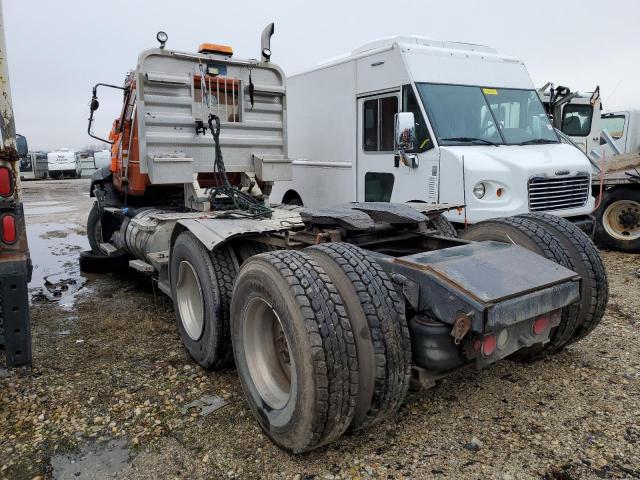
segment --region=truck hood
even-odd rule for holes
[[[509,146],[467,146],[441,147],[442,157],[454,156],[461,160],[464,155],[465,170],[474,171],[483,171],[487,173],[509,172],[513,174],[522,173],[528,177],[540,174],[550,176],[573,174],[580,172],[591,172],[591,166],[587,158],[573,146],[562,144],[547,144],[545,145]]]

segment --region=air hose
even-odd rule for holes
[[[248,212],[250,216],[257,217],[268,216],[272,213],[269,208],[252,196],[242,191],[238,188],[230,184],[226,171],[219,139],[221,125],[219,116],[213,114],[209,114],[208,121],[209,128],[213,136],[215,149],[214,172],[221,180],[221,185],[211,187],[206,190],[211,206],[213,210],[239,210],[244,212]]]

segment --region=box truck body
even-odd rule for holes
[[[545,112],[525,66],[519,59],[501,55],[489,47],[415,37],[393,37],[368,44],[345,56],[288,78],[288,100],[289,152],[293,162],[293,181],[276,183],[271,195],[272,201],[317,206],[352,201],[418,202],[463,204],[467,206],[448,213],[449,219],[455,222],[473,223],[493,217],[539,211],[545,211],[566,217],[582,218],[592,212],[595,203],[590,191],[591,172],[588,160],[571,146],[561,144]],[[415,119],[416,139],[411,166],[399,161],[394,142],[394,115],[399,112],[413,112]]]

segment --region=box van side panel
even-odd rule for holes
[[[353,168],[356,156],[356,69],[354,60],[292,77],[287,80],[288,94],[288,120],[289,156],[293,161],[293,182],[275,182],[270,198],[272,203],[286,202],[290,197],[292,189],[298,194],[305,206],[319,205],[322,200],[326,202],[327,191],[332,193],[332,203],[342,203],[354,200]]]

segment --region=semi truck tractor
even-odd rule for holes
[[[158,32],[159,47],[143,51],[122,84],[98,84],[93,89],[89,127],[90,135],[102,88],[116,88],[123,92],[122,112],[106,141],[112,144],[112,165],[93,174],[90,195],[96,200],[86,225],[92,250],[80,255],[82,269],[99,269],[119,263],[149,276],[173,302],[178,334],[193,360],[207,370],[236,366],[249,408],[266,434],[278,445],[297,454],[335,441],[347,430],[362,430],[391,416],[403,402],[411,381],[426,388],[462,367],[483,368],[505,358],[530,362],[558,351],[588,334],[600,322],[607,299],[607,281],[599,254],[580,229],[560,218],[541,214],[511,217],[473,225],[479,241],[459,240],[444,226],[442,213],[463,204],[359,202],[315,209],[273,204],[268,199],[274,182],[292,179],[286,118],[290,107],[284,72],[271,61],[272,23],[263,31],[259,61],[236,59],[230,46],[204,43],[193,53],[168,49],[166,32]],[[394,116],[393,143],[402,162],[408,161],[417,146],[415,117],[401,112]],[[339,135],[324,137],[326,143],[343,141]]]
[[[640,164],[640,112],[632,109],[626,111],[608,112],[603,113],[599,87],[592,92],[579,92],[563,86],[555,87],[550,82],[539,90],[541,98],[551,117],[554,126],[569,138],[573,144],[593,161],[592,194],[597,197],[595,217],[594,240],[602,247],[629,252],[640,252],[640,175],[637,168]],[[628,164],[626,169],[616,168],[618,164]]]
[[[592,227],[593,197],[590,190],[591,166],[585,157],[560,141],[546,115],[525,65],[520,59],[504,55],[487,46],[435,40],[416,36],[399,36],[371,42],[346,55],[288,77],[289,109],[288,113],[290,154],[293,159],[293,181],[277,183],[272,194],[273,200],[314,207],[352,201],[379,201],[465,204],[462,208],[448,211],[445,215],[459,227],[496,217],[535,212],[547,212],[570,219],[586,229]],[[394,117],[399,111],[413,115],[417,136],[414,149],[399,158],[393,146]]]

